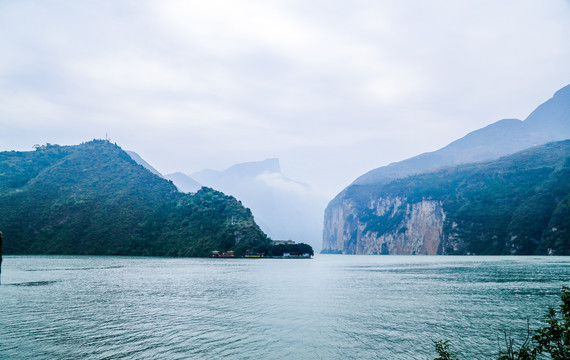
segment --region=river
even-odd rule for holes
[[[532,329],[539,325],[548,305],[558,306],[561,286],[570,284],[570,257],[343,256],[339,255],[319,255],[312,259],[217,259],[73,256],[4,256],[0,289],[0,359],[343,359],[434,359],[433,340],[450,339],[452,349],[464,359],[490,359],[498,353],[497,341],[506,329],[517,339],[525,334],[528,320]]]

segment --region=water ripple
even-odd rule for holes
[[[310,261],[241,260],[128,258],[110,257],[23,257],[7,257],[3,271],[3,283],[0,289],[3,310],[0,319],[0,358],[15,359],[189,359],[399,359],[434,358],[432,340],[450,339],[463,358],[487,358],[496,354],[496,336],[508,323],[516,333],[524,334],[527,318],[534,325],[538,324],[546,306],[555,304],[561,287],[570,279],[570,259],[546,257],[361,257],[323,256]]]

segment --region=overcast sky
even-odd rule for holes
[[[341,1],[329,0],[247,1],[100,1],[0,0],[0,150],[31,150],[35,143],[75,144],[107,135],[125,149],[136,151],[163,174],[178,171],[189,173],[207,168],[222,170],[235,163],[279,157],[283,171],[290,178],[313,185],[331,197],[367,170],[439,148],[469,132],[504,118],[524,118],[538,105],[551,97],[556,90],[570,83],[570,2],[566,0],[523,0]]]

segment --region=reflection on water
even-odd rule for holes
[[[526,332],[527,318],[533,328],[538,324],[547,306],[558,303],[560,288],[570,281],[570,259],[557,257],[484,257],[356,256],[321,255],[311,260],[245,259],[183,259],[161,258],[24,256],[9,256],[4,259],[0,292],[0,359],[79,359],[151,358],[184,359],[434,359],[433,339],[449,339],[464,358],[489,358],[497,353],[497,337],[503,329],[514,329],[514,334]]]

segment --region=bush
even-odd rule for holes
[[[514,340],[511,335],[504,334],[505,344],[505,350],[499,349],[499,356],[497,360],[531,360],[542,359],[541,354],[548,354],[548,358],[554,360],[566,360],[570,359],[570,289],[564,286],[561,291],[561,298],[562,302],[558,313],[553,307],[549,307],[548,312],[544,317],[545,326],[534,331],[534,336],[531,337],[531,332],[529,328],[527,337],[520,347],[516,348]],[[434,342],[435,350],[439,355],[433,360],[456,360],[459,359],[449,352],[449,341],[438,340]]]

